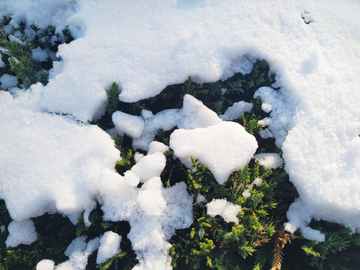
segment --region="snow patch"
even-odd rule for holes
[[[4,89],[14,87],[16,87],[18,83],[18,80],[16,76],[14,76],[7,74],[5,74],[0,77],[1,88],[2,87]]]
[[[258,146],[255,137],[246,132],[242,126],[233,122],[222,122],[222,123],[204,128],[199,128],[192,130],[177,129],[170,135],[170,148],[174,150],[174,155],[182,160],[185,165],[191,165],[190,157],[197,159],[203,164],[205,164],[213,174],[219,184],[223,184],[228,178],[230,174],[234,171],[244,167],[250,160],[253,156]]]
[[[29,219],[23,221],[19,222],[14,220],[10,222],[9,226],[8,227],[9,235],[5,242],[6,246],[9,247],[15,247],[21,244],[31,245],[37,238],[37,235],[33,221]]]
[[[99,264],[106,262],[107,260],[120,253],[121,253],[120,245],[121,237],[120,235],[111,231],[108,231],[104,233],[104,234],[100,239],[100,247],[99,245],[97,256],[96,263]]]
[[[67,118],[57,115],[34,112],[23,108],[22,103],[13,99],[9,92],[0,91],[0,153],[0,198],[5,200],[7,207],[12,218],[17,221],[21,221],[42,215],[47,212],[56,212],[67,215],[75,222],[79,214],[84,210],[90,207],[95,203],[93,197],[97,192],[97,182],[102,170],[106,168],[113,169],[116,161],[120,158],[119,151],[115,149],[113,140],[106,133],[96,126],[88,125],[81,125]]]
[[[233,222],[238,225],[239,221],[236,215],[241,211],[241,207],[240,205],[236,205],[230,202],[229,202],[225,199],[213,199],[210,203],[206,204],[207,210],[207,214],[211,216],[211,217],[215,217],[217,215],[221,215],[219,216],[223,217],[226,222]]]
[[[283,165],[283,161],[279,154],[277,153],[260,153],[262,154],[258,154],[254,155],[254,159],[259,162],[260,165],[267,169],[275,169],[282,166]]]

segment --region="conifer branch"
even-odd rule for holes
[[[287,233],[283,230],[279,230],[275,235],[275,240],[273,252],[273,261],[272,268],[269,270],[281,270],[281,268],[283,257],[283,249],[285,245],[289,242],[289,243],[296,237],[292,234]]]

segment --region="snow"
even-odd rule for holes
[[[85,250],[87,246],[86,239],[88,237],[84,236],[79,236],[81,237],[78,237],[71,242],[65,251],[64,254],[69,257],[73,253],[77,251],[78,250]]]
[[[206,204],[207,210],[207,214],[211,216],[211,217],[215,217],[217,215],[221,215],[219,216],[223,217],[226,222],[233,222],[238,225],[239,221],[236,215],[241,211],[241,207],[240,205],[236,205],[230,202],[229,202],[225,199],[213,199],[210,203]]]
[[[112,115],[112,119],[116,129],[119,135],[127,134],[129,136],[133,138],[137,138],[140,137],[144,129],[145,125],[145,121],[139,116],[135,116],[131,115],[118,111]]]
[[[142,181],[146,181],[154,177],[159,176],[165,167],[166,163],[166,158],[163,153],[159,152],[155,152],[157,153],[147,155],[141,159],[138,163],[131,168],[131,171],[139,177]]]
[[[181,117],[177,126],[181,129],[188,129],[203,128],[218,124],[222,122],[222,121],[215,112],[209,109],[200,101],[188,94],[184,96],[183,107],[181,113]]]
[[[251,196],[250,189],[246,189],[242,194],[243,197],[245,198],[249,198]]]
[[[161,191],[162,183],[160,177],[154,177],[145,183],[142,188],[139,192],[137,197],[137,201],[144,212],[149,216],[161,216],[164,212],[166,208],[167,203],[162,196],[162,189]]]
[[[199,160],[202,164],[206,164],[208,168],[213,174],[218,183],[223,184],[228,178],[230,174],[234,171],[244,167],[252,158],[258,146],[255,137],[246,132],[244,128],[240,124],[233,122],[222,122],[222,123],[204,128],[199,128],[191,130],[178,129],[173,132],[170,137],[170,148],[174,150],[174,155],[182,160],[183,163],[190,165],[191,163],[190,158],[191,156]]]
[[[97,260],[96,258],[96,263],[99,264],[106,262],[107,260],[120,253],[121,252],[120,245],[121,238],[118,234],[111,231],[108,231],[104,233],[104,234],[100,239],[100,245],[98,249]]]
[[[76,222],[77,216],[84,210],[90,207],[95,203],[93,197],[97,192],[97,182],[101,171],[105,168],[114,168],[116,161],[120,158],[119,151],[114,148],[114,142],[106,133],[96,126],[79,124],[72,120],[59,115],[36,112],[26,109],[22,102],[14,99],[8,92],[0,91],[0,98],[0,153],[0,198],[5,200],[7,207],[12,218],[17,221],[22,221],[32,217],[40,216],[47,212],[57,212],[67,215]]]
[[[67,20],[75,11],[76,5],[74,5],[72,0],[52,1],[41,0],[35,1],[21,1],[3,0],[0,4],[0,9],[2,14],[6,14],[11,15],[12,21],[11,19],[10,25],[18,26],[20,22],[28,22],[29,25],[33,24],[40,28],[45,28],[49,25],[53,25],[57,27],[57,32],[61,32],[69,23]],[[7,33],[12,30],[10,26],[9,29],[6,29]],[[78,26],[74,25],[71,27],[77,28]]]
[[[107,101],[106,90],[114,80],[121,86],[120,100],[130,102],[155,96],[169,84],[182,83],[191,75],[194,81],[201,83],[227,78],[236,72],[248,73],[257,58],[266,59],[277,76],[276,91],[268,87],[260,88],[255,95],[261,97],[264,111],[270,112],[270,116],[262,121],[268,125],[260,136],[276,138],[276,145],[283,151],[284,167],[300,196],[289,209],[286,229],[292,232],[299,228],[308,239],[324,240],[324,236],[307,226],[312,219],[321,219],[342,224],[360,231],[360,106],[359,77],[360,56],[359,52],[360,4],[356,1],[198,1],[151,1],[144,4],[138,1],[39,1],[0,1],[0,13],[12,15],[11,25],[15,26],[24,21],[42,28],[52,23],[58,33],[68,25],[76,40],[60,46],[58,55],[63,61],[54,63],[48,86],[34,85],[27,93],[12,91],[16,99],[0,91],[0,198],[5,200],[12,218],[17,222],[28,222],[29,218],[49,212],[58,212],[66,215],[74,221],[83,210],[93,208],[95,196],[103,202],[104,218],[110,220],[128,220],[131,227],[129,238],[141,263],[134,269],[170,269],[169,245],[167,241],[177,228],[185,228],[192,223],[191,208],[192,200],[187,194],[184,182],[167,189],[157,185],[162,159],[161,150],[150,153],[156,160],[157,169],[146,177],[135,169],[122,176],[115,173],[114,166],[119,154],[109,136],[98,128],[87,123],[103,114]],[[253,141],[243,131],[206,110],[200,102],[189,96],[182,109],[167,110],[156,114],[146,111],[136,118],[145,123],[143,129],[137,124],[122,125],[117,131],[140,137],[133,147],[147,150],[158,129],[164,127],[170,129],[176,124],[180,129],[172,134],[170,146],[178,157],[185,159],[192,155],[208,166],[220,183],[225,181],[230,171],[240,167],[251,159],[256,147],[251,143],[253,150],[236,150],[241,161],[218,172],[216,165],[223,163],[215,157],[236,152],[228,145],[237,144],[236,140]],[[149,215],[140,192],[149,192],[160,200],[151,202],[161,215]],[[55,269],[73,269],[76,255],[82,260],[78,265],[82,270],[88,253],[79,249],[63,267],[59,265]],[[207,146],[201,142],[195,142],[200,135],[208,142]],[[139,189],[135,186],[140,180],[146,183]],[[219,139],[211,141],[212,132]],[[240,136],[231,133],[238,129]],[[11,34],[11,26],[4,30]],[[150,164],[145,160],[140,167]],[[135,127],[136,132],[126,130]],[[200,153],[198,149],[209,152]]]
[[[196,199],[196,203],[199,203],[206,202],[206,200],[205,196],[204,196],[201,194],[199,194]]]
[[[267,113],[269,113],[272,109],[272,108],[271,104],[265,103],[263,103],[261,108],[262,108],[263,111]]]
[[[256,62],[256,58],[248,55],[244,56],[241,56],[231,61],[230,68],[226,70],[225,71],[221,78],[223,80],[225,80],[231,77],[237,73],[248,74],[250,73],[253,68],[253,64]]]
[[[38,262],[36,266],[36,270],[53,270],[55,265],[55,262],[51,261],[53,260],[44,259],[39,262]]]
[[[105,177],[101,186],[106,187],[110,187],[105,190],[101,189],[101,194],[103,202],[104,220],[116,221],[120,221],[124,220],[129,221],[131,228],[128,237],[140,263],[133,269],[171,269],[170,265],[171,261],[169,254],[169,250],[171,246],[167,241],[171,236],[175,234],[175,229],[187,228],[192,222],[192,198],[187,193],[185,183],[178,183],[170,188],[164,189],[161,181],[159,177],[155,177],[148,180],[140,189],[127,184],[125,179],[118,174],[109,170],[109,174]],[[118,188],[112,184],[121,182],[122,188]],[[114,181],[110,179],[113,177]]]
[[[66,261],[56,266],[55,266],[54,270],[85,270],[88,262],[88,258],[99,246],[100,239],[98,237],[91,240],[87,243],[85,242],[86,237],[82,236],[73,240],[70,244],[64,254],[70,258]]]
[[[252,184],[257,185],[257,186],[262,185],[260,184],[264,181],[260,178],[255,178]]]
[[[9,74],[5,74],[0,77],[1,88],[2,87],[4,89],[17,86],[18,80],[16,76],[8,75]]]
[[[254,155],[254,159],[259,162],[260,165],[267,169],[275,169],[282,166],[283,165],[283,161],[279,154],[277,153],[260,153],[262,154],[258,154]]]
[[[149,145],[154,139],[159,129],[166,131],[170,130],[176,126],[183,129],[192,129],[202,127],[206,127],[223,122],[216,113],[208,108],[200,101],[188,94],[185,94],[183,100],[183,107],[180,109],[170,109],[161,111],[154,115],[150,111],[142,110],[142,116],[134,116],[120,112],[115,112],[113,115],[113,121],[120,135],[126,128],[138,131],[136,134],[128,132],[127,134],[133,138],[133,148],[137,148],[145,150],[149,150]],[[124,115],[123,118],[133,118],[132,123],[125,127],[125,121],[120,119],[118,115]],[[143,124],[143,123],[145,123],[145,128]],[[123,126],[125,128],[119,128]]]
[[[157,152],[166,153],[164,152],[169,151],[169,147],[162,143],[155,141],[154,141],[150,143],[149,148],[148,154],[153,154]]]
[[[246,188],[242,194],[243,197],[247,199],[248,198],[251,196],[251,192],[250,192],[254,185],[259,186],[263,181],[263,179],[259,178],[255,178],[253,182],[252,183],[247,185]]]
[[[0,68],[1,68],[5,67],[5,63],[3,62],[1,54],[0,55]]]
[[[174,127],[181,117],[179,109],[170,109],[159,112],[155,115],[151,113],[151,117],[149,114],[144,119],[144,109],[142,112],[142,116],[145,122],[145,127],[142,134],[139,138],[134,138],[132,147],[136,149],[148,150],[150,144],[154,139],[159,129],[163,129],[165,131],[171,130]]]
[[[266,129],[276,141],[275,142],[277,147],[281,148],[283,143],[285,140],[289,130],[294,126],[292,121],[294,113],[294,107],[295,105],[293,99],[286,93],[276,91],[270,87],[261,87],[254,93],[254,98],[261,97],[262,104],[262,108],[266,113],[270,112],[270,117],[262,120],[265,125],[269,128]]]
[[[98,200],[102,202],[102,209],[104,213],[103,219],[113,221],[128,221],[131,227],[128,237],[136,254],[140,263],[134,269],[171,269],[170,265],[171,261],[169,254],[169,250],[171,246],[167,241],[171,236],[175,234],[175,229],[187,228],[192,222],[192,197],[187,194],[185,183],[178,183],[170,188],[165,189],[159,177],[165,165],[165,157],[162,152],[166,148],[163,144],[152,142],[149,147],[153,150],[157,148],[160,151],[143,156],[140,161],[122,176],[108,168],[102,171],[99,182],[100,199]],[[140,189],[136,187],[140,179],[145,182]]]
[[[37,238],[37,234],[36,233],[34,224],[32,220],[28,219],[20,222],[14,220],[10,222],[10,223],[8,227],[9,235],[5,242],[6,246],[9,247],[15,247],[21,244],[31,245]]]
[[[232,106],[227,109],[224,114],[219,116],[222,119],[226,121],[229,121],[234,120],[240,118],[243,113],[250,112],[252,109],[254,104],[242,101],[238,101],[240,102],[235,102]]]
[[[32,50],[32,56],[35,61],[42,62],[47,61],[48,56],[49,57],[46,51],[41,49],[42,48],[38,47]]]

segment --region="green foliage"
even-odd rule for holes
[[[123,167],[125,171],[128,170],[132,169],[131,168],[134,164],[133,160],[134,160],[132,149],[128,149],[128,151],[126,152],[121,152],[121,160],[117,161],[116,165]]]
[[[114,82],[113,81],[111,85],[110,86],[106,91],[108,99],[108,102],[105,110],[105,114],[100,119],[95,122],[92,124],[96,124],[101,128],[105,130],[114,127],[112,120],[112,115],[115,111],[119,110],[119,103],[120,103],[119,99],[119,95],[121,90],[118,83]]]
[[[33,83],[37,82],[39,77],[37,75],[36,69],[39,69],[35,65],[34,61],[32,60],[31,53],[31,48],[29,44],[22,44],[15,41],[9,41],[5,39],[2,41],[2,45],[9,50],[9,54],[10,56],[8,60],[10,65],[10,71],[14,72],[18,79],[22,81],[26,88],[30,87]]]
[[[119,98],[118,96],[120,91],[119,89],[119,85],[115,82],[113,82],[110,87],[111,88],[107,91],[108,99],[108,104],[106,108],[106,112],[111,115],[114,111],[115,112],[119,102]]]
[[[103,270],[107,269],[112,270],[129,270],[133,268],[138,262],[136,256],[131,247],[131,244],[127,237],[128,232],[129,234],[130,228],[129,223],[124,221],[120,222],[102,221],[103,213],[99,204],[97,204],[96,208],[91,212],[88,218],[91,224],[88,228],[84,222],[84,215],[80,215],[78,219],[78,223],[76,226],[76,235],[81,236],[86,235],[88,240],[94,239],[95,237],[99,237],[107,231],[112,231],[122,236],[121,245],[122,253],[118,254],[104,263],[97,265],[96,262],[97,251],[89,257],[87,269],[98,269]]]
[[[116,168],[118,173],[123,174],[128,170],[130,170],[133,165],[135,165],[134,155],[133,151],[131,147],[131,138],[125,135],[126,136],[120,137],[111,137],[114,141],[115,145],[116,148],[120,150],[121,159],[117,161],[115,168]]]
[[[37,240],[30,246],[26,245],[20,245],[15,248],[5,247],[5,241],[9,234],[7,230],[3,233],[0,233],[0,263],[3,268],[13,270],[21,270],[34,269],[38,261],[45,258],[50,258],[57,263],[65,261],[68,258],[63,254],[67,247],[76,236],[76,229],[68,219],[58,214],[52,215],[44,215],[40,217],[32,219],[35,225],[36,230],[38,234]],[[11,220],[10,216],[6,209],[4,201],[0,200],[0,226],[3,225],[7,228]]]
[[[7,264],[2,264],[0,261],[0,270],[8,270],[7,266],[5,265]]]
[[[196,161],[192,156],[191,158],[191,162],[192,160],[193,167],[191,171],[188,176],[188,182],[187,180],[188,188],[193,194],[197,194],[201,193],[206,195],[209,191],[214,185],[217,186],[215,183],[216,182],[213,176],[209,170],[207,169],[205,165],[202,165],[196,162]],[[223,194],[218,194],[220,197],[226,194],[226,191],[220,193],[222,193]]]
[[[128,267],[124,268],[119,268],[119,259],[120,259],[127,255],[127,253],[125,252],[121,252],[123,253],[118,254],[113,257],[108,261],[104,263],[98,265],[95,267],[101,270],[106,270],[110,268],[112,266],[114,266],[113,269],[121,269],[119,270],[128,269],[132,269]]]
[[[235,102],[242,100],[249,102],[261,104],[261,100],[254,99],[253,96],[256,90],[262,86],[271,86],[275,81],[273,76],[268,76],[270,68],[267,62],[263,60],[259,60],[254,63],[253,70],[248,74],[244,74],[238,73],[224,81],[219,80],[218,82],[198,84],[193,82],[191,77],[189,76],[186,82],[182,84],[172,85],[168,86],[158,95],[150,99],[142,100],[135,103],[131,103],[119,102],[117,109],[127,113],[135,115],[140,115],[142,109],[150,110],[155,114],[160,111],[172,108],[181,108],[183,104],[183,96],[188,93],[200,100],[208,107],[220,115],[224,113],[227,108]],[[259,108],[254,106],[254,108],[250,115],[254,113],[262,118],[268,115]],[[262,79],[258,80],[259,75]]]
[[[247,132],[253,135],[254,135],[254,133],[258,134],[262,128],[260,124],[258,124],[258,120],[260,120],[260,117],[255,115],[255,114],[245,116],[243,113],[241,116],[241,122],[240,122],[244,127]]]
[[[328,230],[324,230],[320,225],[315,227],[325,234],[325,241],[320,243],[316,241],[307,241],[307,243],[302,246],[302,250],[311,258],[310,265],[320,270],[327,269],[358,269],[360,262],[359,256],[360,248],[360,235],[354,233],[351,229],[339,226],[331,225],[337,229],[332,228],[328,228]]]
[[[222,185],[218,184],[212,174],[205,165],[192,158],[192,168],[188,169],[177,159],[173,158],[172,150],[166,152],[166,165],[161,177],[164,187],[170,187],[178,182],[186,181],[188,193],[194,198],[193,211],[193,224],[188,228],[177,232],[170,240],[172,264],[175,269],[218,269],[223,270],[270,269],[277,260],[282,269],[357,269],[351,266],[359,261],[360,247],[360,237],[341,226],[334,228],[328,225],[321,229],[326,235],[326,241],[322,243],[309,241],[300,237],[284,247],[286,240],[294,236],[288,234],[284,237],[283,224],[286,220],[286,210],[298,195],[283,168],[268,171],[253,160],[246,166],[232,173],[227,181]],[[210,83],[196,84],[190,77],[182,84],[168,86],[156,97],[134,103],[125,103],[118,100],[120,89],[117,83],[113,82],[107,91],[108,101],[104,116],[95,123],[104,129],[114,128],[111,116],[117,110],[139,116],[142,110],[146,109],[156,113],[166,109],[182,107],[184,94],[190,94],[220,115],[235,102],[242,100],[253,103],[253,109],[234,121],[244,126],[247,132],[254,135],[259,145],[257,153],[270,152],[282,153],[274,143],[274,139],[263,139],[258,135],[261,128],[257,121],[270,115],[261,109],[261,98],[253,98],[255,91],[262,86],[272,86],[276,77],[274,73],[270,75],[268,63],[263,60],[257,60],[249,74],[236,74],[227,80]],[[46,215],[33,219],[38,233],[38,240],[30,246],[21,245],[15,248],[5,248],[5,242],[8,232],[0,233],[0,269],[34,269],[37,262],[44,258],[51,258],[57,264],[67,260],[64,251],[75,237],[87,235],[87,242],[110,230],[122,236],[121,248],[123,252],[117,255],[100,265],[96,264],[96,250],[88,259],[87,269],[132,269],[137,262],[136,256],[127,237],[130,227],[128,222],[116,222],[104,221],[101,207],[98,203],[88,217],[91,226],[86,226],[84,213],[78,219],[78,223],[75,227],[65,218],[60,215]],[[0,72],[18,76],[23,84],[30,85],[35,81],[46,81],[46,74],[42,74],[43,66],[33,61],[30,53],[33,48],[52,48],[49,38],[56,33],[53,27],[41,29],[31,25],[31,29],[36,33],[35,38],[30,40],[24,33],[25,25],[15,30],[15,35],[24,43],[10,42],[4,34],[1,42],[8,47],[8,54],[1,53],[6,66]],[[242,207],[237,215],[238,223],[228,223],[220,216],[210,217],[207,213],[205,203],[224,197],[230,202]],[[135,164],[131,138],[125,135],[113,137],[115,147],[121,151],[121,158],[115,167],[119,174],[123,174]],[[0,225],[8,226],[11,220],[3,201],[0,201]],[[169,137],[176,127],[171,130],[159,130],[155,139],[169,146]],[[62,38],[70,37],[67,29],[62,34]],[[206,201],[198,202],[199,195],[205,196]],[[278,246],[283,244],[276,254],[274,246]],[[8,24],[8,18],[3,18],[3,25]],[[298,268],[293,267],[295,261]]]
[[[48,72],[52,67],[52,61],[49,57],[45,62],[38,62],[33,59],[32,54],[32,50],[38,48],[47,49],[55,54],[59,45],[65,42],[67,43],[73,40],[68,30],[64,30],[62,34],[55,33],[55,28],[51,26],[41,29],[34,25],[21,25],[18,27],[12,29],[12,35],[18,39],[10,40],[8,35],[2,27],[0,27],[0,47],[5,48],[0,53],[0,55],[5,64],[5,67],[0,68],[0,74],[9,74],[17,77],[19,81],[19,86],[23,84],[25,88],[29,88],[33,83],[40,82],[45,85],[48,83]],[[8,17],[4,17],[1,22],[1,26],[9,25],[10,20]],[[33,29],[33,35],[27,35],[25,29],[29,30]],[[58,41],[52,41],[53,36],[57,37]]]
[[[242,266],[248,268],[257,264],[262,266],[266,263],[270,263],[270,257],[262,256],[266,260],[248,260],[262,245],[269,242],[276,230],[274,225],[269,216],[269,211],[273,211],[277,204],[272,199],[273,191],[278,182],[271,177],[272,172],[261,167],[257,163],[253,163],[233,173],[223,185],[219,185],[205,166],[192,159],[193,168],[189,173],[187,182],[188,192],[196,198],[200,194],[204,195],[208,203],[215,198],[225,198],[235,204],[241,205],[242,209],[238,214],[239,224],[226,223],[221,216],[212,217],[208,216],[203,203],[195,203],[194,210],[194,222],[190,228],[178,231],[176,236],[172,238],[172,249],[170,254],[173,258],[173,266],[182,269],[203,269],[207,267],[214,269],[232,269],[236,266]],[[251,184],[257,178],[262,178],[263,182],[257,186]],[[242,195],[246,190],[250,190],[250,195],[247,199]]]

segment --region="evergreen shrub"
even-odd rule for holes
[[[326,236],[326,242],[320,243],[304,239],[298,231],[293,235],[283,230],[287,209],[298,195],[283,167],[268,171],[253,160],[243,168],[232,173],[227,181],[222,185],[218,184],[205,164],[200,164],[198,160],[192,159],[193,167],[189,170],[178,160],[173,158],[171,150],[166,153],[166,166],[160,177],[165,188],[182,181],[186,182],[188,192],[193,198],[193,223],[189,228],[177,231],[170,241],[172,246],[170,252],[174,269],[334,269],[358,269],[360,262],[360,236],[349,229],[339,225],[321,221],[313,221],[311,226],[323,232]],[[110,85],[108,92],[109,101],[104,117],[93,123],[106,130],[114,127],[111,118],[112,113],[118,110],[138,116],[143,108],[155,113],[169,108],[181,108],[184,95],[189,94],[202,101],[205,105],[219,114],[223,114],[227,108],[235,102],[242,100],[253,103],[253,109],[234,121],[239,123],[258,140],[259,147],[256,153],[283,153],[275,145],[273,138],[263,139],[259,134],[261,127],[257,121],[270,115],[261,110],[261,98],[252,98],[258,87],[267,86],[272,87],[276,78],[275,74],[269,74],[269,66],[265,60],[257,60],[250,74],[243,75],[239,73],[224,81],[199,84],[194,83],[190,77],[182,84],[168,86],[158,96],[133,103],[119,102],[118,95],[121,90],[116,82]],[[96,265],[96,251],[89,257],[87,269],[130,269],[137,264],[136,256],[127,237],[130,227],[128,222],[110,222],[101,220],[103,215],[99,203],[89,216],[91,226],[85,227],[83,214],[78,218],[78,222],[75,226],[66,218],[58,214],[48,214],[33,219],[39,238],[31,245],[20,245],[15,248],[6,247],[5,242],[9,232],[5,229],[0,235],[0,269],[18,270],[35,269],[36,265],[41,259],[48,258],[58,264],[68,259],[63,253],[74,238],[84,236],[92,239],[110,230],[122,236],[121,253],[102,264]],[[12,34],[22,42],[11,41],[2,27],[10,22],[8,17],[2,19],[0,47],[7,49],[0,52],[6,67],[0,68],[1,73],[17,76],[20,85],[27,88],[35,82],[47,83],[48,73],[52,66],[52,61],[37,63],[31,56],[31,50],[38,47],[56,52],[59,42],[51,43],[51,37],[56,34],[64,43],[73,40],[66,29],[61,36],[50,26],[42,30],[33,25],[31,27],[35,33],[31,38],[25,34],[25,24],[13,30]],[[237,215],[239,223],[227,222],[220,216],[210,217],[206,211],[206,203],[219,198],[224,198],[233,203],[241,206],[242,210]],[[121,175],[135,164],[131,138],[125,135],[121,137],[113,137],[115,146],[121,150],[121,160],[116,165],[116,169]],[[0,227],[7,228],[11,220],[4,201],[0,201]],[[168,145],[170,135],[173,130],[167,131],[159,130],[155,139]],[[258,185],[250,185],[257,178],[264,180]],[[207,201],[197,201],[200,195],[204,196]],[[242,193],[249,190],[250,196],[245,198]]]

